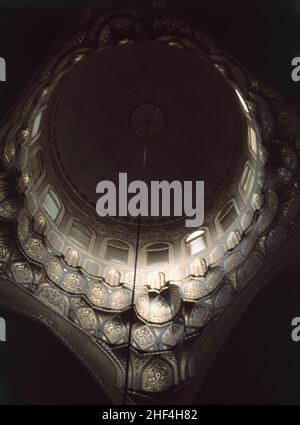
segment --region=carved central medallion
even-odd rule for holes
[[[145,140],[151,140],[160,135],[164,129],[166,123],[165,114],[161,108],[153,104],[142,104],[135,108],[131,115],[130,120],[130,127],[134,134],[141,138]]]

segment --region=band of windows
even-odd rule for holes
[[[238,188],[238,192],[244,204],[251,198],[252,192],[255,182],[255,174],[253,162],[256,160],[258,152],[257,137],[256,131],[252,124],[249,108],[240,91],[236,89],[237,95],[245,114],[248,119],[248,145],[250,156],[245,166]],[[172,242],[157,242],[145,246],[141,250],[144,265],[152,266],[158,264],[165,263],[169,263],[172,259],[171,253],[174,248]],[[104,249],[101,256],[106,260],[122,264],[128,264],[131,258],[132,249],[131,245],[124,241],[117,239],[109,239],[104,242]],[[240,210],[237,201],[233,197],[219,212],[214,221],[216,233],[220,239],[231,227],[240,214]],[[211,246],[210,228],[204,227],[193,232],[185,239],[186,253],[189,257],[195,255]],[[78,220],[74,218],[68,232],[69,238],[82,248],[91,252],[92,241],[94,232]],[[51,219],[56,222],[59,216],[64,213],[62,204],[58,196],[52,188],[49,188],[43,199],[42,203],[45,210]],[[31,175],[34,183],[37,184],[45,170],[45,166],[43,156],[41,150],[38,150],[31,160]],[[40,131],[42,118],[42,110],[35,115],[31,129],[31,138],[33,139],[37,137]]]
[[[144,265],[152,266],[157,264],[166,263],[170,263],[171,259],[170,255],[173,244],[170,242],[156,242],[148,245],[142,248],[141,252],[142,256],[145,260]],[[127,242],[117,239],[109,239],[105,241],[104,254],[104,259],[121,264],[128,264],[129,262],[131,247]],[[221,237],[233,224],[238,217],[240,213],[236,200],[234,199],[227,203],[217,215],[215,221],[215,225],[218,236]],[[208,248],[211,244],[210,229],[202,227],[193,232],[185,239],[186,251],[187,255],[192,256]],[[90,252],[91,243],[93,235],[93,231],[77,219],[73,219],[70,229],[68,234],[71,240],[84,249]],[[58,196],[51,187],[49,188],[45,195],[42,203],[45,210],[54,223],[62,211],[62,205]],[[254,174],[253,170],[249,164],[247,164],[242,177],[239,188],[245,198],[249,195],[254,183]]]

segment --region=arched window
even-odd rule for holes
[[[248,117],[250,116],[250,112],[247,104],[241,92],[237,89],[235,89],[235,91],[237,95],[241,105],[243,109],[243,110]]]
[[[147,265],[152,265],[158,263],[169,262],[169,245],[166,243],[153,243],[155,244],[148,245],[146,249],[146,261]]]
[[[219,235],[220,233],[222,234],[226,232],[230,227],[236,219],[238,216],[238,211],[236,206],[234,202],[230,201],[219,213],[217,217],[216,223]]]
[[[91,241],[92,235],[92,231],[86,226],[82,223],[77,220],[74,220],[71,226],[70,230],[69,235],[73,241],[74,241],[82,247],[88,250]]]
[[[248,128],[248,144],[250,152],[255,159],[257,156],[257,138],[255,130],[250,125]]]
[[[187,248],[188,246],[188,251],[189,255],[193,255],[203,250],[208,247],[207,236],[207,230],[205,229],[200,229],[196,231],[195,231],[188,236],[186,240]]]
[[[128,263],[129,252],[129,248],[128,244],[122,241],[118,240],[110,240],[106,242],[105,258],[108,260],[113,261],[124,264]]]
[[[252,168],[249,163],[247,163],[244,170],[241,181],[240,182],[240,192],[243,199],[247,201],[250,195],[251,191],[252,190],[255,178],[254,172]]]
[[[44,161],[42,153],[39,149],[33,158],[32,157],[31,164],[31,172],[34,183],[38,183],[37,182],[42,175],[44,171]]]
[[[62,206],[60,201],[58,197],[55,192],[51,189],[49,189],[44,198],[43,202],[43,206],[48,214],[54,222],[56,220],[58,216],[62,209]]]
[[[33,121],[31,133],[31,138],[35,138],[38,134],[41,126],[42,112],[40,112],[42,111],[38,112]]]

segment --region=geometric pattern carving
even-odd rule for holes
[[[212,316],[212,312],[210,311],[209,306],[204,303],[200,304],[195,304],[192,309],[190,313],[187,317],[187,326],[192,327],[198,328],[202,328],[209,320]]]
[[[5,143],[4,150],[4,161],[8,164],[15,158],[16,150],[14,143],[12,141],[8,141]]]
[[[27,256],[33,260],[38,262],[42,262],[44,254],[44,245],[42,241],[38,239],[28,239],[28,240],[23,246],[25,252]]]
[[[155,337],[148,326],[145,325],[139,328],[134,332],[133,339],[137,348],[143,350],[145,350],[154,345],[155,341]]]
[[[185,335],[185,328],[183,324],[176,323],[172,323],[174,324],[169,325],[166,330],[163,334],[162,339],[163,344],[167,345],[171,347],[175,346]]]
[[[159,294],[159,295],[146,292],[142,295],[137,296],[135,304],[137,313],[142,320],[152,323],[157,324],[162,324],[166,322],[170,321],[176,316],[180,309],[181,305],[181,301],[178,288],[174,286],[169,286],[169,287]]]
[[[107,338],[108,342],[111,344],[123,344],[128,342],[128,337],[126,328],[122,320],[118,317],[112,317],[111,319],[106,322],[103,329],[104,333]]]
[[[45,266],[46,267],[46,271],[48,276],[54,283],[58,283],[60,279],[63,269],[62,265],[58,257],[54,257],[54,256],[49,259],[48,260]]]
[[[160,392],[165,390],[172,386],[174,382],[173,372],[171,367],[166,362],[156,356],[155,358],[148,363],[143,371],[142,376],[142,390],[149,392]]]
[[[91,303],[97,307],[107,307],[108,303],[108,293],[103,283],[99,282],[95,283],[93,283],[88,287],[87,296]]]
[[[56,311],[59,313],[64,314],[66,310],[67,307],[66,300],[63,296],[58,290],[47,284],[45,284],[40,286],[36,293],[39,298],[45,303],[50,306]]]
[[[17,227],[18,237],[18,238],[20,242],[24,242],[28,236],[30,227],[30,223],[29,219],[25,216],[23,216],[18,223]]]
[[[84,330],[95,330],[97,325],[97,319],[95,313],[93,309],[89,307],[84,308],[85,307],[79,308],[76,312],[77,319]]]
[[[14,200],[10,200],[3,203],[0,207],[0,217],[5,219],[14,220],[16,219],[18,208],[16,203]]]
[[[209,294],[209,289],[207,286],[206,280],[203,278],[187,278],[181,283],[180,287],[183,299],[186,301],[195,301]]]
[[[15,280],[19,283],[24,284],[28,284],[32,282],[34,277],[33,272],[30,266],[27,262],[16,262],[11,265],[11,270]]]
[[[115,310],[124,310],[130,307],[131,306],[132,298],[132,292],[126,288],[124,287],[112,292],[110,300],[110,304],[109,302],[110,308],[111,308]]]
[[[233,294],[233,289],[228,285],[221,287],[220,289],[217,293],[214,300],[216,310],[217,309],[224,308],[228,303]]]
[[[84,292],[84,281],[82,277],[79,273],[70,273],[65,275],[61,285],[62,289],[66,290],[67,292],[77,294],[75,293],[80,294]]]
[[[9,239],[1,238],[0,241],[0,261],[7,261],[9,257],[11,249],[11,243]]]

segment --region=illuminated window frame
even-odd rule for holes
[[[159,242],[154,242],[150,244],[147,244],[143,249],[143,254],[144,264],[147,266],[154,266],[160,264],[168,264],[172,262],[174,256],[173,249],[173,245],[169,242],[161,241],[157,241]],[[166,260],[162,260],[154,261],[153,262],[149,261],[149,255],[159,253],[159,252],[164,253],[162,252],[167,252],[167,258]]]
[[[215,220],[216,229],[219,237],[221,237],[228,231],[240,214],[240,211],[236,201],[233,197],[221,210],[218,214]],[[224,227],[224,219],[229,215],[232,210],[236,211],[235,212],[235,217],[231,223],[230,223],[226,229]]]
[[[244,113],[245,113],[248,118],[250,118],[250,111],[247,102],[246,102],[242,93],[235,85],[235,91],[237,95],[239,101]]]
[[[130,245],[126,242],[122,240],[115,238],[110,238],[105,241],[104,258],[105,260],[113,262],[119,264],[121,264],[128,265],[131,257],[131,252]],[[108,252],[110,248],[115,249],[120,251],[120,254],[122,251],[127,253],[126,258],[123,260],[117,258],[113,258],[112,255],[109,255]]]
[[[244,169],[242,177],[239,184],[239,192],[245,204],[250,198],[250,196],[254,186],[255,182],[255,171],[252,166],[249,162],[247,162]]]
[[[258,148],[258,144],[256,131],[252,125],[249,125],[248,128],[248,148],[251,155],[255,160],[257,158]]]
[[[210,242],[209,231],[207,227],[203,227],[203,228],[197,230],[193,232],[185,239],[185,243],[188,256],[192,256],[208,248],[210,244]]]

